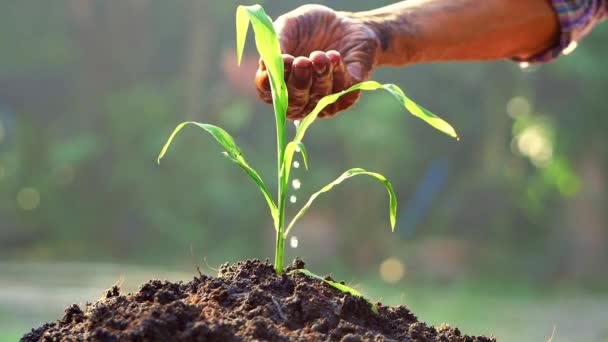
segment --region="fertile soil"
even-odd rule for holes
[[[217,278],[200,275],[188,283],[153,280],[146,283],[135,293],[121,295],[118,286],[108,290],[104,298],[94,303],[87,304],[84,311],[76,305],[68,307],[63,318],[55,323],[48,323],[24,336],[21,341],[268,341],[496,341],[490,338],[463,335],[458,329],[444,325],[434,328],[418,321],[415,315],[403,306],[391,307],[376,304],[378,313],[374,313],[371,306],[365,299],[341,292],[323,282],[297,273],[277,275],[269,263],[263,263],[258,260],[249,260],[230,265],[222,265]],[[287,270],[300,269],[305,264],[297,259]]]

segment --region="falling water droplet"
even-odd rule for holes
[[[572,53],[578,47],[578,43],[575,41],[573,41],[562,51],[563,55],[568,55]]]
[[[293,167],[297,169],[298,168],[300,167],[300,163],[298,161],[294,161],[293,166]]]
[[[292,185],[295,190],[297,190],[301,188],[301,181],[299,179],[295,179],[292,181]]]
[[[297,197],[294,195],[293,194],[290,198],[290,202],[293,204],[295,204],[297,201]]]
[[[298,247],[299,243],[299,241],[297,237],[296,236],[292,236],[290,239],[290,246],[295,249],[296,248]]]
[[[296,120],[292,123],[294,123],[294,125],[296,128],[300,125],[301,121],[300,120]]]
[[[297,153],[301,152],[301,150],[299,146],[297,146],[296,145],[295,150]]]

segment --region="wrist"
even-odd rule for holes
[[[420,57],[418,55],[416,30],[414,26],[407,18],[407,14],[400,13],[398,16],[392,13],[387,13],[375,11],[366,11],[346,14],[352,19],[360,22],[371,30],[374,34],[378,42],[375,57],[375,65],[382,66],[403,66],[416,63]]]

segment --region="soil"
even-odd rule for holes
[[[48,323],[26,334],[20,341],[268,341],[458,341],[475,342],[496,341],[492,338],[463,335],[458,329],[445,325],[435,328],[418,321],[415,315],[403,306],[391,307],[376,303],[378,313],[372,312],[371,306],[365,299],[342,292],[319,280],[310,278],[298,273],[277,275],[270,263],[257,260],[248,260],[232,264],[221,265],[217,278],[200,275],[187,283],[152,280],[141,286],[138,292],[122,295],[116,286],[107,291],[105,297],[94,303],[88,303],[83,310],[76,305],[68,307],[63,318],[55,323]],[[304,268],[304,263],[297,259],[286,271]]]

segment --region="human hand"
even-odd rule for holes
[[[285,66],[285,79],[288,87],[289,99],[287,118],[293,120],[301,119],[312,111],[320,99],[327,95],[342,91],[355,84],[369,79],[376,62],[376,56],[379,44],[377,34],[367,24],[353,16],[343,12],[337,12],[327,7],[319,5],[306,5],[279,17],[274,24],[279,37]],[[350,107],[359,99],[360,91],[355,91],[343,96],[335,103],[327,107],[319,114],[320,118],[333,116],[337,113]],[[256,85],[260,98],[267,103],[272,103],[272,99],[267,70],[262,60],[256,75]]]

